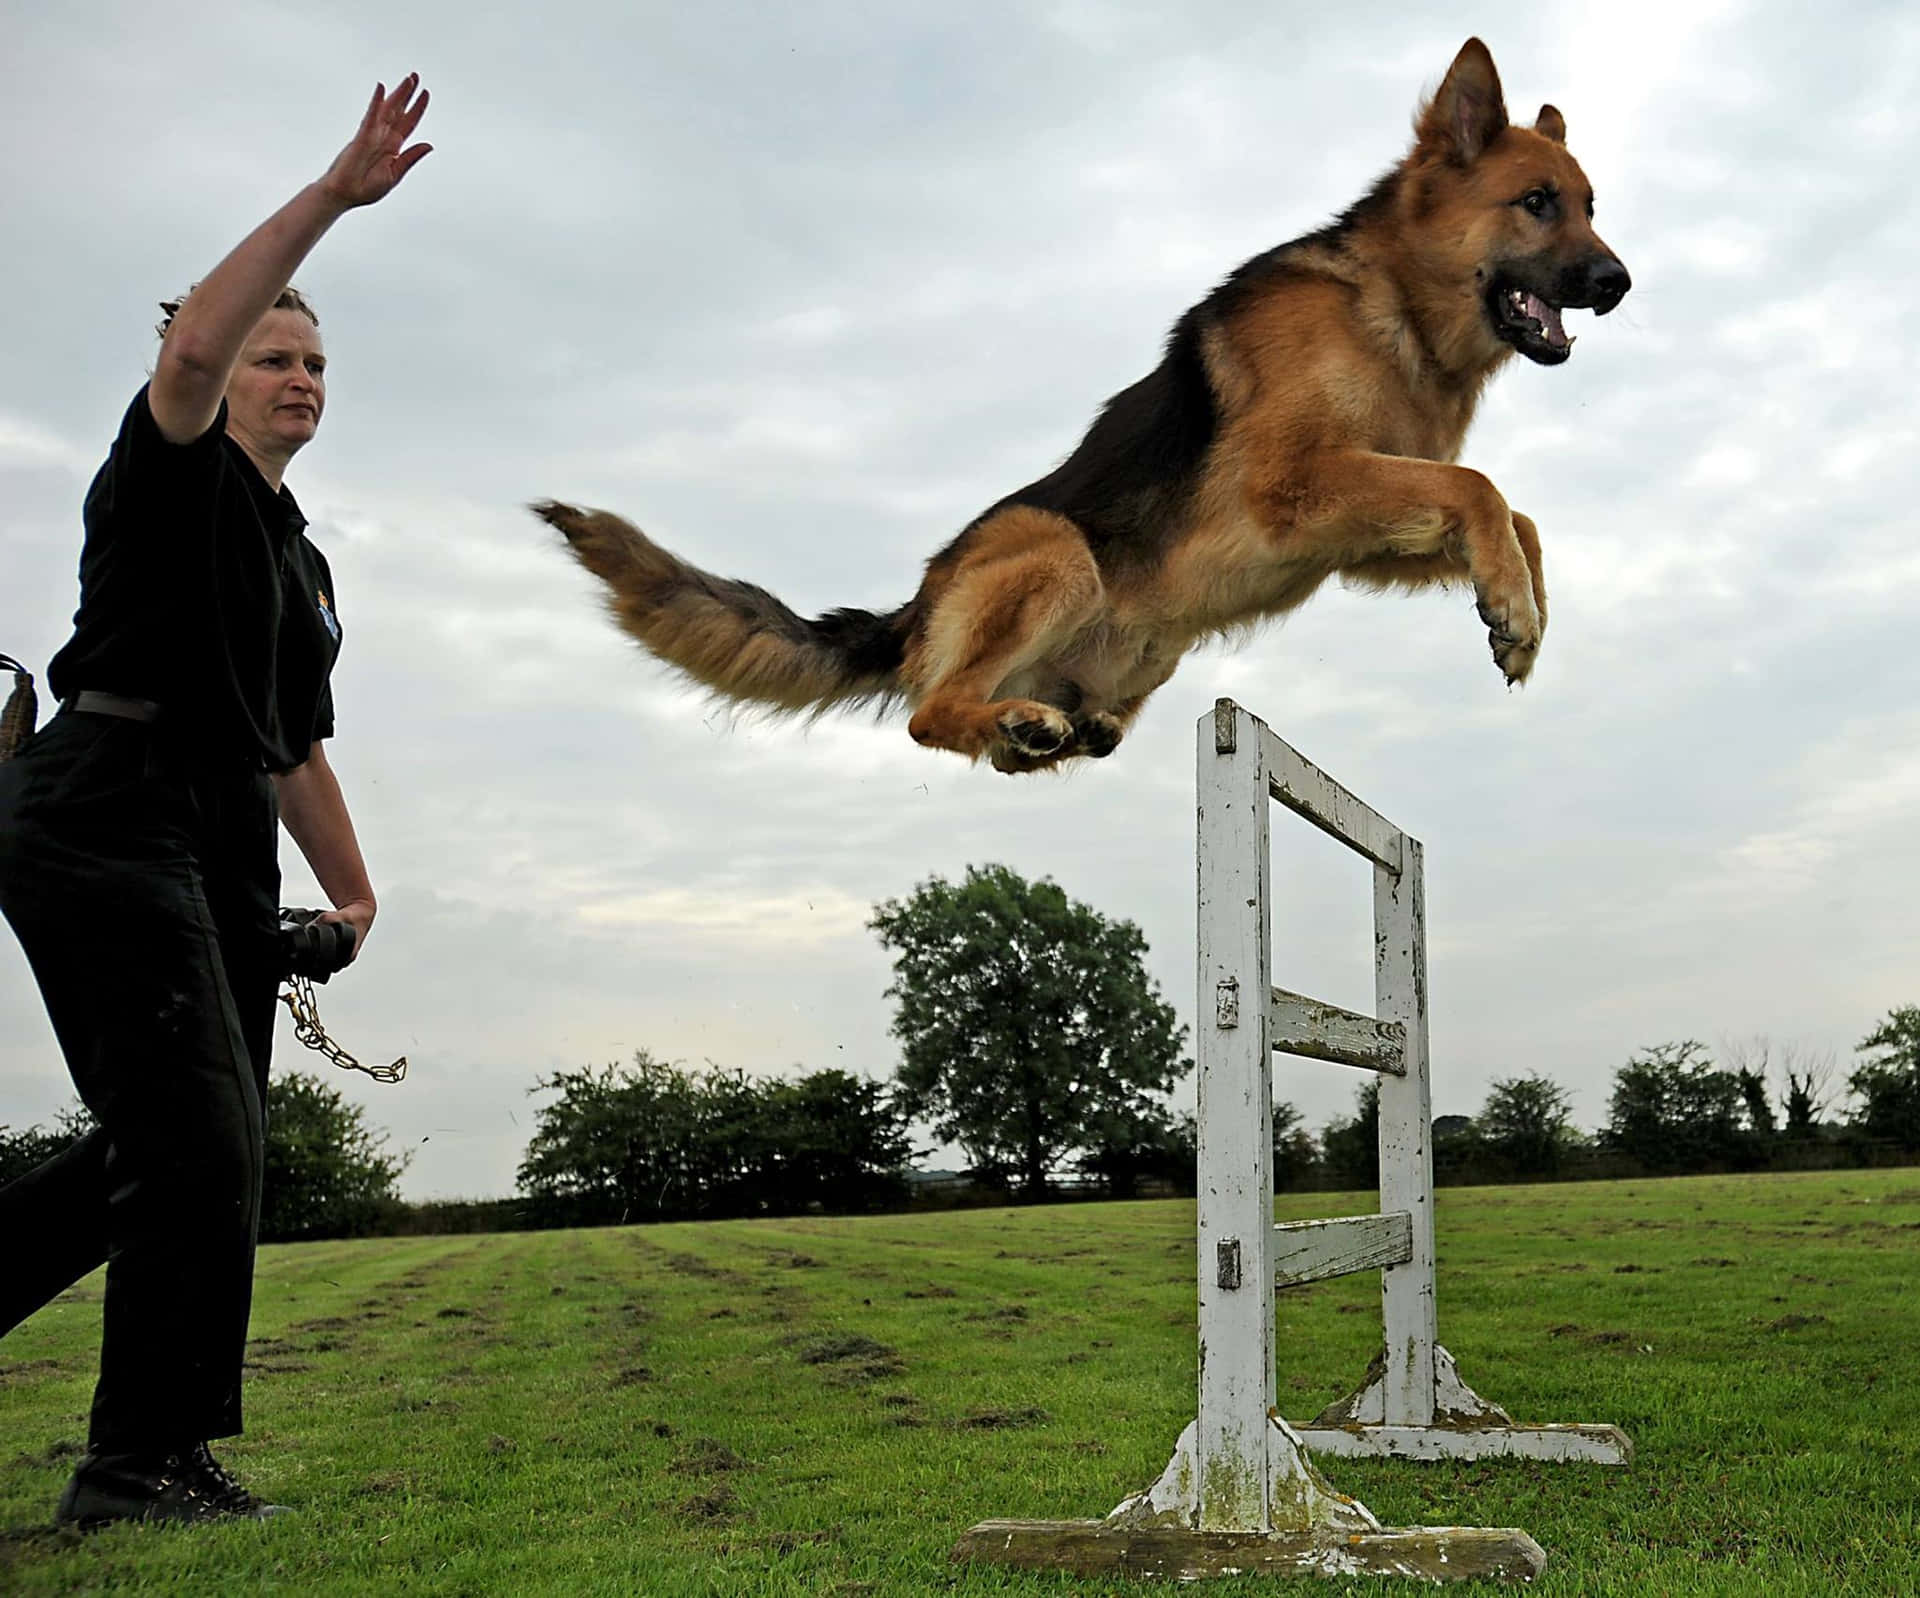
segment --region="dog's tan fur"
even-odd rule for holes
[[[1199,640],[1293,609],[1332,576],[1378,589],[1471,581],[1502,673],[1520,683],[1533,668],[1548,614],[1537,531],[1482,474],[1455,464],[1484,385],[1513,353],[1487,306],[1502,271],[1541,281],[1618,264],[1591,228],[1591,187],[1565,147],[1561,114],[1544,106],[1531,129],[1508,125],[1495,66],[1483,45],[1470,39],[1417,119],[1413,151],[1343,222],[1252,262],[1180,323],[1163,370],[1116,399],[1067,464],[985,514],[930,562],[916,598],[886,618],[845,611],[809,624],[757,589],[712,578],[668,554],[616,516],[549,503],[537,507],[609,588],[617,620],[654,653],[725,696],[795,710],[890,694],[909,702],[913,738],[1012,770],[1040,769],[1074,754],[1108,754],[1144,702]],[[1136,457],[1180,424],[1205,427],[1190,464],[1156,480]],[[1129,474],[1126,502],[1100,499],[1107,468]],[[1515,197],[1555,195],[1550,223]],[[1061,507],[1073,495],[1100,510],[1077,519]]]

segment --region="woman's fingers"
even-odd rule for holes
[[[398,142],[403,143],[415,131],[426,112],[430,99],[430,93],[422,88],[413,109],[406,114],[399,129]]]
[[[350,204],[370,204],[385,196],[433,147],[424,143],[403,148],[422,120],[430,102],[430,94],[420,87],[419,73],[410,73],[390,92],[378,83],[355,136],[330,169],[331,186]]]
[[[431,144],[423,143],[411,147],[403,152],[395,159],[395,184],[434,148]]]

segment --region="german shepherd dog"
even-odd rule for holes
[[[1471,581],[1497,666],[1510,684],[1526,680],[1540,648],[1547,610],[1537,529],[1479,472],[1454,464],[1485,383],[1516,351],[1546,367],[1569,359],[1563,309],[1612,310],[1631,287],[1627,269],[1594,232],[1592,187],[1567,149],[1561,112],[1543,105],[1531,129],[1510,124],[1491,53],[1470,38],[1418,115],[1412,151],[1335,223],[1249,260],[1175,324],[1159,367],[1109,401],[1072,454],[1053,472],[993,505],[929,562],[916,597],[888,615],[844,608],[807,621],[763,589],[694,569],[615,516],[548,501],[534,506],[608,588],[616,621],[657,656],[724,698],[799,712],[865,701],[905,700],[913,739],[1020,773],[1112,753],[1144,702],[1197,642],[1294,609],[1331,576],[1375,590]]]

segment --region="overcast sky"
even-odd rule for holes
[[[0,648],[44,666],[73,611],[81,496],[152,356],[156,301],[185,287],[333,156],[377,79],[422,71],[435,152],[384,205],[346,217],[301,271],[331,355],[328,418],[289,476],[339,583],[341,770],[382,902],[365,960],[321,992],[330,1030],[361,1057],[411,1057],[403,1087],[338,1073],[282,1035],[276,1064],[326,1073],[411,1155],[410,1196],[507,1194],[546,1072],[650,1052],[763,1073],[832,1066],[889,1075],[888,961],[865,925],[875,902],[996,860],[1143,927],[1162,992],[1192,1017],[1193,725],[1229,693],[1427,846],[1435,1110],[1472,1113],[1493,1079],[1540,1067],[1573,1089],[1582,1124],[1602,1122],[1611,1072],[1642,1044],[1764,1036],[1839,1060],[1891,1005],[1920,1002],[1920,541],[1915,538],[1920,19],[1910,6],[1223,3],[703,4],[168,6],[6,1],[1,62]],[[1246,647],[1191,656],[1111,761],[1019,780],[914,747],[901,721],[740,722],[672,684],[605,621],[594,586],[521,506],[547,495],[616,507],[697,563],[766,584],[803,611],[905,600],[926,557],[979,509],[1062,458],[1103,399],[1151,367],[1170,322],[1240,260],[1338,213],[1403,152],[1413,105],[1472,31],[1492,46],[1516,118],[1555,102],[1636,289],[1556,370],[1515,363],[1492,388],[1464,455],[1541,525],[1553,621],[1529,687],[1504,689],[1467,595],[1323,595]],[[1354,1008],[1371,1007],[1368,868],[1276,811],[1276,981]],[[72,1095],[23,958],[0,939],[0,1123],[45,1120]],[[1353,1074],[1282,1059],[1275,1087],[1317,1126],[1352,1102]],[[290,847],[286,901],[319,902]]]

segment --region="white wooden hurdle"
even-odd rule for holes
[[[1199,1379],[1197,1411],[1158,1482],[1099,1521],[989,1521],[971,1529],[955,1550],[956,1558],[1191,1578],[1251,1571],[1398,1575],[1433,1580],[1494,1576],[1531,1580],[1546,1556],[1526,1532],[1492,1527],[1383,1528],[1365,1507],[1328,1486],[1308,1451],[1428,1459],[1502,1456],[1624,1464],[1632,1446],[1612,1425],[1522,1426],[1467,1387],[1437,1337],[1422,849],[1230,699],[1198,724]],[[1361,1015],[1271,987],[1269,803],[1275,799],[1373,862],[1377,1015]],[[1272,1054],[1278,1050],[1380,1073],[1380,1209],[1378,1214],[1276,1225],[1272,1217]],[[1277,1410],[1275,1289],[1369,1269],[1382,1270],[1385,1347],[1358,1391],[1297,1430]]]

